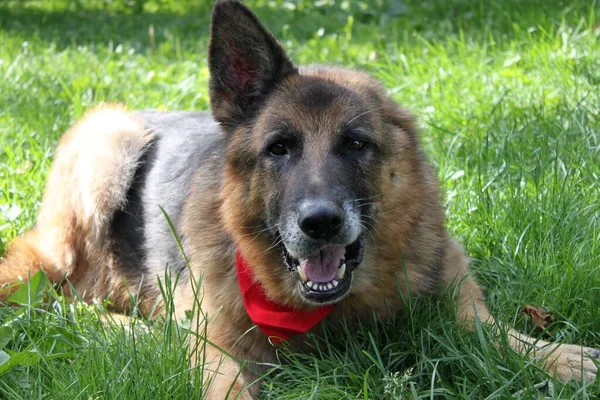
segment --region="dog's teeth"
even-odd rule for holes
[[[330,290],[338,286],[339,285],[339,281],[335,280],[330,281],[332,282],[324,283],[319,283],[308,280],[305,284],[307,287],[315,291],[325,291]]]
[[[299,275],[302,281],[305,282],[308,280],[306,273],[303,267],[299,266],[297,269]]]
[[[344,277],[346,269],[346,263],[343,263],[338,270],[337,275],[338,278],[341,279]]]

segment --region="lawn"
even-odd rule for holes
[[[600,38],[600,3],[588,0],[555,1],[395,0],[353,1],[327,0],[251,0],[246,2],[281,41],[297,63],[332,63],[366,70],[384,82],[393,98],[417,114],[425,149],[444,186],[449,230],[463,242],[473,260],[472,268],[485,289],[490,308],[499,319],[535,335],[533,323],[519,311],[526,305],[545,306],[557,319],[543,335],[558,340],[600,347]],[[13,237],[33,225],[56,142],[62,133],[88,109],[103,102],[122,102],[132,109],[208,109],[206,52],[211,1],[139,0],[0,0],[0,255]],[[484,327],[471,334],[459,331],[452,318],[446,293],[438,299],[415,299],[396,321],[328,331],[327,339],[313,342],[317,351],[310,355],[283,353],[287,365],[280,373],[268,375],[262,390],[264,399],[529,398],[599,398],[600,382],[562,384],[549,378],[538,365],[504,347],[490,345],[496,334]],[[96,308],[70,303],[50,292],[49,300],[31,299],[29,306],[0,307],[0,399],[140,399],[201,398],[200,370],[189,371],[184,345],[185,328],[171,323],[136,324],[134,336],[128,330],[99,323]]]

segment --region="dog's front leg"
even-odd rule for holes
[[[522,334],[513,329],[507,331],[510,345],[517,352],[528,355],[540,361],[548,372],[563,382],[571,380],[584,380],[588,382],[595,379],[598,373],[597,360],[600,360],[600,350],[578,345],[551,343]],[[476,282],[468,273],[468,260],[458,243],[450,242],[446,255],[444,277],[445,284],[455,286],[455,301],[457,320],[464,323],[467,329],[473,329],[474,318],[478,318],[483,322],[494,324],[494,320],[485,305],[482,291]]]
[[[250,371],[244,371],[238,360],[231,354],[231,350],[223,340],[228,336],[228,332],[223,332],[223,327],[220,327],[218,321],[208,321],[208,329],[201,327],[196,330],[200,333],[191,333],[189,346],[191,367],[202,369],[202,378],[203,400],[222,400],[226,399],[233,400],[251,400],[258,394],[261,384],[245,377],[250,376]]]
[[[206,343],[204,356],[203,375],[203,387],[204,399],[209,400],[235,399],[238,400],[252,400],[258,389],[249,386],[245,380],[239,363],[226,354],[222,351]]]
[[[244,341],[238,339],[244,335],[244,330],[238,331],[238,326],[231,323],[232,317],[228,311],[214,305],[210,297],[204,293],[197,293],[185,282],[176,288],[174,301],[175,307],[175,318],[179,321],[184,320],[187,313],[192,309],[193,315],[191,321],[189,345],[190,362],[191,368],[198,368],[202,370],[202,378],[203,400],[251,400],[257,395],[260,389],[260,383],[253,379],[245,379],[252,376],[251,371],[246,371],[235,358],[243,349]],[[234,348],[238,350],[235,356],[231,353]],[[202,298],[201,302],[195,298]]]

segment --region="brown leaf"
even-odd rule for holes
[[[520,313],[530,316],[536,328],[536,333],[541,333],[552,323],[556,320],[556,317],[543,307],[537,307],[530,305],[526,305],[521,309]]]

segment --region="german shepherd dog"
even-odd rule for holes
[[[0,284],[4,285],[4,299],[18,277],[27,277],[41,269],[58,285],[66,279],[88,301],[110,298],[119,312],[127,313],[132,293],[141,299],[141,310],[149,310],[160,296],[157,281],[167,270],[180,276],[174,292],[175,317],[182,318],[201,297],[201,313],[207,321],[205,358],[193,362],[215,363],[206,390],[207,399],[222,399],[228,394],[249,400],[259,392],[252,372],[240,366],[239,360],[276,362],[274,340],[287,339],[291,347],[302,345],[304,331],[318,332],[320,326],[377,315],[385,320],[402,311],[402,296],[422,296],[454,286],[456,318],[469,329],[476,318],[492,324],[480,287],[469,274],[467,256],[446,231],[437,181],[422,152],[412,116],[392,101],[379,83],[364,73],[328,66],[297,67],[247,7],[235,0],[218,0],[214,6],[209,51],[211,112],[130,112],[121,107],[100,107],[90,112],[64,135],[57,150],[35,228],[13,241],[0,267]],[[529,354],[560,379],[595,379],[600,352],[585,346],[547,343],[508,329],[509,342],[516,351]],[[202,288],[194,287],[202,276]]]

